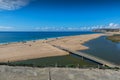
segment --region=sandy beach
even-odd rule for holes
[[[84,50],[89,48],[85,46],[82,44],[88,41],[99,37],[104,35],[106,34],[86,34],[88,35],[84,35],[74,36],[66,37],[58,39],[51,41],[47,42],[53,45],[60,46],[68,49],[77,51],[78,50]]]
[[[88,41],[99,37],[105,34],[87,34],[89,35],[85,35],[71,36],[61,38],[53,39],[43,40],[29,41],[25,43],[21,42],[17,43],[4,44],[0,45],[0,62],[16,61],[23,60],[38,58],[48,57],[53,56],[57,56],[68,55],[69,53],[56,48],[52,46],[51,45],[51,44],[54,45],[60,46],[66,48],[68,48],[72,50],[81,50],[88,49],[88,47],[81,45],[84,43]]]

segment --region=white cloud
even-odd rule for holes
[[[30,2],[34,0],[0,0],[0,10],[15,10],[23,7],[30,3]]]
[[[110,27],[114,26],[114,23],[109,23],[109,25]]]
[[[109,23],[109,27],[112,28],[116,28],[120,26],[119,24],[113,23]]]
[[[36,27],[35,30],[40,31],[82,31],[91,30],[90,27]]]
[[[110,29],[114,28],[112,29],[119,28],[120,28],[120,24],[114,23],[110,23],[106,25],[101,25],[91,26],[91,30],[96,29],[102,29],[107,28],[105,29],[109,28],[107,29],[112,28]]]
[[[74,27],[36,27],[35,30],[42,31],[76,31],[80,30],[79,26],[78,28]]]
[[[96,25],[92,26],[87,26],[73,27],[36,27],[35,30],[40,31],[90,31],[94,29],[102,29],[107,28],[105,29],[110,28],[120,28],[120,24],[112,23],[110,23],[106,25],[98,25],[94,26]]]
[[[12,27],[10,27],[0,26],[0,30],[2,31],[11,30],[14,28]]]

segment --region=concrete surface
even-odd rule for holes
[[[0,66],[0,80],[120,80],[120,70],[113,70],[105,69],[107,70],[95,69],[86,69],[70,68],[38,68],[22,67],[14,67],[4,66]]]

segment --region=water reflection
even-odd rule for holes
[[[112,62],[120,65],[120,43],[116,43],[112,42],[109,40],[107,40],[105,36],[103,36],[96,39],[92,40],[91,40],[85,43],[84,45],[89,47],[89,49],[88,50],[84,50],[81,52],[85,52],[85,53],[93,55],[101,58]]]
[[[116,43],[116,46],[119,51],[120,51],[120,43]]]

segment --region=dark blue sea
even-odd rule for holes
[[[54,38],[58,37],[71,36],[77,35],[88,34],[93,34],[96,32],[0,32],[0,44],[6,43],[17,42],[25,41],[36,40],[41,39]]]

